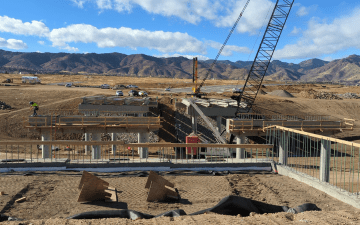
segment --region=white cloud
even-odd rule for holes
[[[43,41],[38,41],[38,42],[40,45],[44,45],[46,43]]]
[[[326,61],[330,61],[328,62],[335,60],[330,56],[326,56],[328,57],[324,57],[322,60]]]
[[[103,10],[108,9],[112,9],[112,4],[111,0],[97,0],[96,2],[99,9]]]
[[[302,30],[301,28],[297,28],[296,25],[293,30],[292,30],[290,34],[292,35],[296,35],[300,33]]]
[[[226,56],[232,56],[233,54],[233,52],[244,53],[250,53],[250,49],[246,47],[242,47],[233,45],[226,45],[222,51],[221,55]],[[212,41],[207,41],[207,43],[206,43],[208,46],[217,50],[221,50],[219,49],[224,45],[218,42]]]
[[[30,23],[31,22],[22,22],[22,20],[11,18],[7,16],[0,16],[0,32],[7,32],[15,34],[25,35],[46,36],[49,34],[49,29],[43,22],[34,20]]]
[[[25,44],[22,40],[10,39],[6,40],[6,39],[0,37],[0,47],[2,47],[10,49],[26,49],[27,47],[26,42]]]
[[[190,59],[194,59],[192,58],[197,57],[199,61],[200,60],[207,60],[211,59],[207,57],[202,55],[190,55],[174,54],[165,54],[161,55],[152,55],[155,57],[162,58],[177,57],[184,57]]]
[[[250,2],[243,14],[237,27],[237,31],[243,33],[248,32],[254,35],[258,29],[259,29],[268,22],[269,18],[274,7],[274,3],[268,0],[255,0]],[[216,26],[221,27],[232,27],[234,23],[238,17],[243,8],[245,4],[246,0],[242,0],[240,1],[236,1],[233,6],[229,8],[229,13],[225,16],[220,16],[218,20],[215,23]]]
[[[76,24],[66,27],[52,30],[49,36],[50,41],[52,41],[54,47],[69,49],[68,43],[76,42],[89,43],[96,43],[98,47],[102,48],[115,47],[128,47],[133,49],[142,48],[154,49],[163,52],[178,52],[182,53],[189,52],[196,52],[205,53],[206,50],[202,42],[191,36],[186,33],[174,32],[154,31],[140,30],[123,27],[119,28],[105,28],[99,29],[91,25],[81,24]]]
[[[150,13],[163,15],[169,17],[173,16],[178,17],[192,24],[196,24],[202,20],[202,18],[209,19],[215,19],[218,11],[222,8],[220,4],[221,0],[199,0],[195,1],[189,0],[146,0],[148,1],[140,0],[107,0],[108,2],[112,1],[112,8],[120,12],[126,11],[131,12],[132,8],[138,6]],[[96,0],[97,4],[105,0]]]
[[[304,16],[308,15],[310,12],[316,10],[317,6],[315,5],[310,6],[308,7],[302,6],[299,4],[300,7],[297,12],[296,15],[301,17]]]
[[[287,45],[282,49],[275,51],[274,58],[281,59],[304,58],[315,57],[319,57],[325,54],[331,54],[341,50],[344,50],[350,48],[355,48],[360,49],[360,25],[360,9],[356,8],[350,15],[341,18],[337,18],[329,23],[313,19],[308,22],[308,29],[303,32],[303,36],[295,44]]]
[[[80,8],[83,8],[84,7],[84,3],[85,3],[90,0],[70,0]]]
[[[244,7],[247,0],[164,0],[87,0],[93,2],[101,11],[106,10],[115,10],[119,12],[131,12],[134,7],[139,7],[148,12],[148,13],[160,15],[167,17],[176,17],[193,24],[197,24],[204,20],[210,21],[218,27],[232,27],[237,18]],[[237,31],[242,32],[249,32],[253,34],[263,25],[267,14],[269,17],[275,4],[270,0],[252,0],[245,11],[239,24],[238,25]],[[79,3],[82,0],[71,0]],[[79,7],[83,7],[82,3]]]

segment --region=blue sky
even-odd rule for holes
[[[214,59],[228,33],[245,4],[247,0],[64,0],[1,0],[0,15],[0,49],[9,51],[30,52],[43,52],[92,53],[106,53],[117,52],[125,54],[145,54],[158,57],[183,56],[190,58],[196,55],[200,59]],[[360,54],[360,1],[344,1],[326,0],[312,1],[308,0],[296,1],[293,7],[273,58],[290,63],[297,63],[310,58],[317,58],[325,60],[331,60],[346,57],[352,54]],[[236,29],[219,59],[223,60],[238,61],[253,60],[267,23],[266,16],[273,8],[276,0],[251,0]]]

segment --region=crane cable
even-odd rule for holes
[[[251,0],[247,0],[247,1],[243,9],[239,15],[237,19],[232,28],[223,44],[218,53],[209,69],[206,74],[205,77],[202,82],[197,89],[197,90],[194,91],[197,93],[199,93],[201,88],[203,85],[205,81],[209,75],[217,61],[227,43],[229,39],[236,27],[244,12],[248,5],[250,1]]]

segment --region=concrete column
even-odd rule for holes
[[[280,135],[281,135],[279,145],[279,163],[285,165],[287,165],[288,156],[289,144],[289,137],[288,132],[281,132]]]
[[[244,159],[245,157],[245,148],[236,148],[236,159]],[[245,140],[246,136],[243,134],[241,135],[237,135],[236,138],[236,144],[245,144]]]
[[[99,145],[93,145],[92,148],[92,159],[101,159],[101,146]],[[101,141],[101,133],[92,133],[92,141]]]
[[[197,134],[197,119],[196,110],[192,107],[191,106],[192,113],[191,118],[192,116],[192,129],[195,134]]]
[[[117,141],[117,133],[111,133],[111,140],[113,141]],[[116,155],[116,145],[112,145],[111,149],[112,147],[112,154],[115,155]]]
[[[138,133],[138,140],[140,140],[141,133]],[[139,117],[143,117],[143,114],[139,113],[138,116]],[[140,156],[140,149],[141,149],[143,148],[138,148],[138,153]],[[140,143],[139,141],[138,143]]]
[[[221,129],[221,123],[222,117],[221,116],[217,116],[216,118],[217,124],[217,130],[221,133],[222,132]]]
[[[89,154],[91,150],[90,151],[90,146],[89,145],[85,145],[85,155],[88,155]],[[85,141],[90,141],[90,133],[85,133]]]
[[[51,154],[50,146],[48,145],[42,145],[42,157],[43,159],[48,158],[50,158],[50,152]],[[42,141],[49,141],[50,139],[50,133],[42,133]]]
[[[149,132],[142,132],[144,133],[139,133],[138,138],[138,143],[148,143],[149,141]],[[139,157],[143,159],[148,157],[148,148],[146,147],[139,147],[138,150],[139,153]]]
[[[321,142],[321,146],[320,165],[320,181],[327,182],[329,182],[330,174],[330,166],[331,148],[331,141],[326,140],[322,140]]]

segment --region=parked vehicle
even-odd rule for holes
[[[38,84],[42,82],[41,81],[38,77],[34,76],[22,76],[22,83]]]
[[[126,88],[126,86],[124,85],[116,85],[112,88],[113,90]]]
[[[67,83],[66,82],[65,87],[72,87],[72,83]]]
[[[116,91],[116,96],[123,96],[123,92],[121,91]]]
[[[139,96],[139,92],[135,90],[130,90],[128,93],[129,96]]]
[[[165,89],[165,91],[170,91],[171,90],[169,86],[168,88]]]
[[[148,93],[145,91],[140,91],[139,94],[139,96],[148,96]]]
[[[234,93],[240,93],[243,91],[241,89],[237,88],[233,88],[232,91]]]
[[[132,84],[128,85],[127,84],[126,88],[138,88],[138,86],[134,85],[130,85]]]
[[[101,89],[110,89],[110,85],[106,84],[102,84],[101,87]]]

